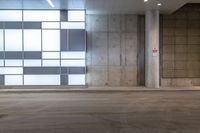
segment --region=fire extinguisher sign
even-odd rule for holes
[[[157,48],[153,48],[152,51],[153,57],[159,56],[158,55],[158,49]]]

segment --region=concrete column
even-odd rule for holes
[[[157,10],[153,10],[151,11],[147,11],[145,17],[146,21],[145,24],[145,33],[146,37],[145,42],[145,86],[151,88],[159,88],[159,11]]]

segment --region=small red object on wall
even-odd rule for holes
[[[157,48],[153,48],[152,51],[154,57],[158,55],[158,49]]]

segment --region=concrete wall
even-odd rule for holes
[[[163,16],[162,25],[163,34],[162,35],[162,47],[163,51],[162,58],[162,72],[161,74],[162,78],[161,82],[162,86],[195,86],[200,85],[200,16],[199,9],[200,11],[200,6],[199,4],[193,5],[195,4],[188,4],[176,12],[170,15],[167,15]]]
[[[87,64],[88,68],[87,77],[87,82],[89,86],[138,86],[138,65],[137,61],[138,49],[138,16],[134,15],[87,15],[86,24],[87,22]]]

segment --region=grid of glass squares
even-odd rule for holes
[[[0,85],[10,86],[11,85],[85,85],[86,63],[85,64],[86,44],[85,17],[85,10],[0,10]]]

